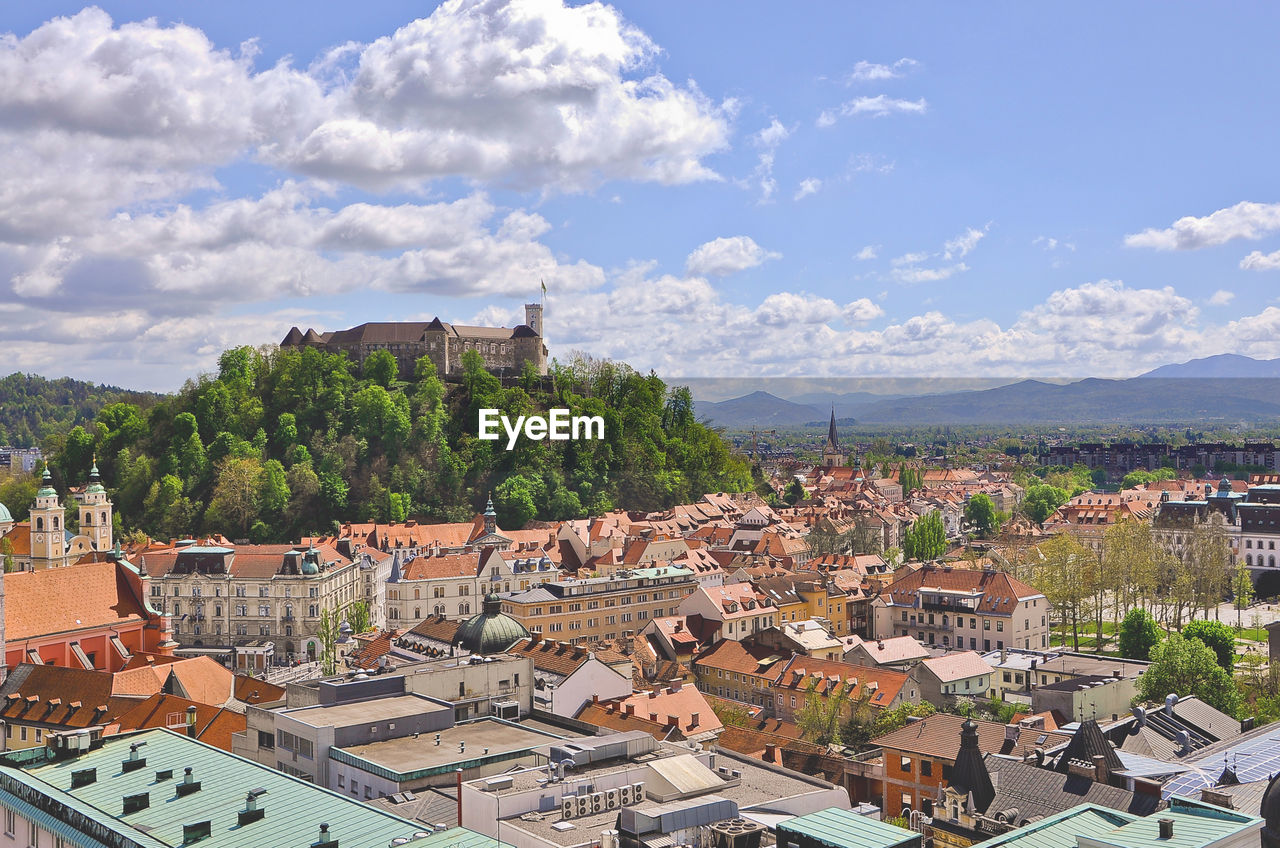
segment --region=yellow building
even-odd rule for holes
[[[653,619],[674,615],[681,601],[696,590],[699,585],[693,571],[684,567],[665,566],[621,571],[610,577],[575,580],[554,581],[505,597],[502,603],[502,611],[519,622],[532,633],[539,633],[549,639],[579,644],[630,637],[641,630]]]

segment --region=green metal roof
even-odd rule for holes
[[[1201,848],[1244,831],[1260,829],[1263,822],[1261,818],[1250,816],[1210,805],[1175,797],[1170,799],[1170,808],[1136,820],[1097,838],[1100,843],[1125,848],[1149,848],[1155,844],[1163,848]],[[1159,839],[1159,819],[1172,819],[1173,833],[1170,839]]]
[[[0,503],[0,523],[5,523],[13,521],[12,515],[6,506],[2,503]]]
[[[211,835],[198,843],[204,848],[241,848],[250,844],[279,848],[307,848],[318,840],[320,823],[328,823],[330,833],[345,848],[383,848],[396,838],[412,838],[423,826],[165,729],[111,737],[102,747],[79,756],[20,770],[0,768],[6,777],[14,776],[72,808],[81,810],[106,827],[124,834],[141,845],[182,846],[184,825],[211,821]],[[266,816],[240,828],[236,814],[245,808],[245,793],[258,787],[267,791],[258,801]],[[120,763],[128,758],[130,742],[147,742],[138,752],[147,766],[124,774]],[[125,815],[122,810],[123,796],[150,793],[150,807]],[[179,798],[175,790],[188,766],[201,790]],[[71,789],[72,772],[93,768],[98,771],[95,783]],[[173,776],[157,781],[156,771],[173,769]]]
[[[920,834],[846,810],[832,808],[786,820],[777,826],[780,831],[788,831],[804,835],[836,848],[887,848],[920,840]]]
[[[982,843],[982,848],[996,848],[1007,845],[1023,848],[1078,848],[1077,837],[1099,839],[1132,822],[1138,821],[1137,816],[1091,804],[1083,804],[1004,834]]]

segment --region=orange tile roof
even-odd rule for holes
[[[587,702],[575,719],[589,724],[619,732],[638,730],[648,733],[659,741],[666,740],[679,741],[684,738],[678,728],[671,728],[664,724],[665,717],[659,721],[652,721],[637,714],[627,714],[616,701],[596,703]]]
[[[232,734],[246,730],[247,723],[246,716],[222,707],[203,704],[173,695],[158,693],[145,700],[123,713],[115,720],[116,732],[125,732],[153,728],[169,728],[185,733],[188,709],[194,707],[196,711],[196,739],[227,751],[231,750]]]
[[[897,698],[908,678],[906,673],[893,670],[869,667],[799,655],[794,655],[782,670],[775,685],[781,688],[799,691],[807,689],[811,683],[815,684],[815,691],[822,695],[830,694],[843,684],[846,688],[845,697],[854,702],[865,699],[869,684],[875,684],[875,692],[866,700],[871,707],[884,708]]]
[[[110,672],[92,671],[65,667],[22,663],[12,670],[0,689],[0,718],[12,722],[67,728],[78,728],[105,723],[138,703],[138,697],[123,697],[113,693],[113,676]]]
[[[12,556],[27,558],[31,553],[30,521],[17,522],[2,538],[8,541],[12,549]]]
[[[258,678],[254,678],[244,675],[236,675],[234,682],[234,696],[237,701],[254,705],[262,703],[269,703],[281,700],[285,697],[286,689]]]
[[[760,646],[746,647],[740,641],[725,639],[697,655],[693,661],[695,668],[703,667],[765,677],[775,681],[784,664],[778,651]],[[765,662],[771,658],[773,662]]]
[[[402,579],[406,581],[475,577],[479,574],[482,564],[482,556],[480,552],[436,556],[422,555],[414,557],[402,566]]]
[[[203,704],[220,705],[224,704],[232,698],[235,686],[234,673],[210,657],[198,656],[167,666],[170,672],[168,686],[178,694]]]
[[[12,573],[5,576],[5,640],[10,643],[52,634],[146,621],[148,614],[121,571],[125,567],[113,562],[105,562]]]
[[[708,702],[694,686],[682,685],[677,692],[667,689],[633,694],[630,698],[621,699],[621,704],[633,706],[636,715],[665,724],[669,716],[677,719],[679,728],[686,736],[692,733],[717,732],[724,728]]]
[[[882,600],[896,606],[914,606],[920,590],[940,589],[944,590],[983,593],[976,610],[981,613],[1010,615],[1015,611],[1021,598],[1043,597],[1037,590],[1001,571],[945,567],[927,564],[898,578],[884,588],[880,595]]]

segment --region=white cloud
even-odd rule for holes
[[[854,257],[857,261],[866,261],[875,259],[878,255],[879,245],[864,245]]]
[[[842,315],[847,323],[854,324],[865,323],[883,315],[885,310],[867,298],[860,298],[848,304],[842,309]]]
[[[954,265],[934,268],[924,268],[916,266],[897,267],[892,270],[892,277],[899,282],[906,284],[914,284],[939,281],[947,279],[954,275],[968,270],[968,266],[962,262]]]
[[[1255,239],[1280,231],[1280,203],[1267,204],[1245,201],[1202,217],[1182,217],[1167,229],[1149,229],[1125,236],[1125,245],[1132,247],[1145,247],[1163,250],[1188,250],[1219,245],[1238,238]]]
[[[1255,250],[1241,260],[1239,266],[1242,270],[1264,271],[1280,269],[1280,250],[1267,255]]]
[[[819,191],[822,186],[822,180],[817,178],[806,178],[801,181],[795,194],[793,200],[800,200]]]
[[[981,230],[969,227],[966,232],[946,242],[944,246],[943,258],[947,260],[962,258],[970,253],[985,236],[990,226],[989,224]]]
[[[841,316],[841,309],[835,302],[827,298],[813,297],[802,294],[784,292],[768,295],[755,311],[755,316],[761,323],[771,326],[788,326],[798,324],[824,324]]]
[[[1209,298],[1208,303],[1215,306],[1224,306],[1230,303],[1234,300],[1235,296],[1233,292],[1219,289]]]
[[[901,77],[903,73],[919,65],[916,60],[904,57],[888,65],[875,63],[864,60],[857,62],[848,78],[849,82],[882,81]]]
[[[752,144],[760,149],[757,165],[752,174],[752,178],[760,190],[759,203],[770,203],[778,185],[773,175],[777,147],[790,136],[791,131],[774,116],[770,123],[752,136]]]
[[[881,117],[891,114],[924,114],[928,108],[925,99],[911,100],[892,98],[887,95],[882,94],[874,96],[865,96],[852,99],[831,110],[824,110],[819,116],[815,124],[820,127],[829,127],[835,124],[839,118],[866,115],[874,117]]]
[[[688,273],[698,276],[724,276],[758,266],[769,260],[780,258],[780,253],[765,250],[748,236],[735,236],[733,237],[722,237],[698,246],[687,258],[686,269]]]
[[[1076,251],[1076,245],[1071,242],[1062,241],[1056,238],[1041,235],[1032,240],[1032,244],[1041,246],[1045,251],[1052,252],[1061,249],[1072,252]]]

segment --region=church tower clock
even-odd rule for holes
[[[31,531],[31,554],[33,570],[65,565],[66,552],[65,529],[63,525],[63,510],[47,467],[42,475],[42,483],[30,513]]]

